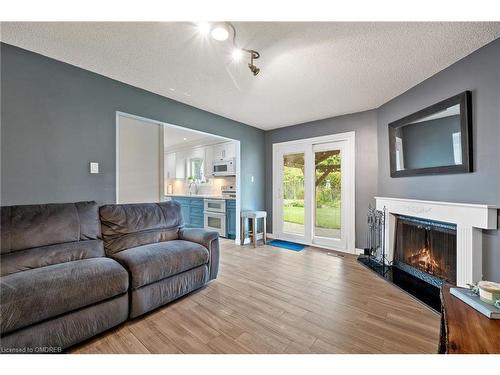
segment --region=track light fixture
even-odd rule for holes
[[[241,48],[237,45],[236,38],[236,30],[234,25],[230,22],[223,22],[211,23],[203,22],[198,24],[198,31],[203,35],[211,34],[212,38],[218,41],[226,41],[229,37],[230,32],[232,32],[232,40],[233,48],[232,57],[234,61],[240,61],[244,54],[245,53],[249,54],[250,60],[248,67],[254,76],[258,75],[261,69],[254,65],[254,61],[260,57],[260,53],[251,49]]]

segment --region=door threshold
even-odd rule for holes
[[[355,249],[354,248],[351,252],[347,249],[343,249],[329,246],[315,243],[310,243],[293,240],[282,238],[274,237],[274,236],[270,238],[272,238],[285,241],[293,242],[301,244],[305,246],[317,248],[323,250],[334,251],[343,253],[356,255],[357,254]]]

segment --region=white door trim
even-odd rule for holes
[[[345,236],[346,246],[337,250],[350,253],[356,253],[355,244],[355,131],[310,138],[277,143],[273,144],[273,152],[272,156],[273,170],[272,193],[273,191],[273,232],[275,238],[279,238],[281,233],[282,221],[282,211],[278,206],[277,195],[281,193],[280,187],[282,168],[276,164],[282,161],[276,157],[278,150],[296,150],[297,153],[302,152],[303,147],[309,147],[311,153],[313,145],[317,144],[344,141],[344,153],[343,158],[345,167],[342,168],[343,192],[343,208],[342,219],[345,224]],[[312,245],[329,248],[330,246],[321,243],[321,241],[314,243],[312,236],[308,233],[312,233],[312,228],[306,229],[306,235],[303,241],[306,245]],[[305,165],[305,189],[312,188],[313,178],[313,171],[306,172],[309,168]],[[313,212],[304,213],[312,218]],[[305,220],[305,223],[310,222],[312,226],[312,220]]]
[[[290,145],[283,142],[278,149],[273,146],[273,163],[274,179],[273,186],[276,190],[273,189],[273,232],[279,234],[279,238],[295,242],[308,244],[312,243],[312,239],[311,235],[312,231],[312,210],[310,205],[305,205],[304,210],[304,235],[292,233],[285,233],[283,230],[283,214],[281,201],[282,197],[281,182],[283,179],[283,156],[293,154],[304,154],[304,193],[305,197],[309,196],[313,187],[312,181],[313,177],[313,171],[306,161],[311,159],[311,148],[306,144],[296,144]],[[274,164],[275,162],[280,164]]]

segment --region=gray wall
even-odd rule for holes
[[[119,82],[79,68],[24,50],[1,43],[1,139],[1,205],[94,200],[107,203],[115,201],[115,111],[121,111],[231,138],[241,141],[242,189],[242,209],[264,209],[264,132],[260,130]],[[100,175],[92,175],[88,173],[88,161],[100,161]],[[251,176],[255,178],[252,185]]]
[[[375,110],[311,122],[265,132],[266,154],[266,208],[268,212],[268,222],[269,228],[272,232],[272,145],[276,143],[351,131],[355,131],[356,142],[355,159],[356,169],[355,173],[356,187],[356,247],[361,248],[365,247],[366,219],[366,211],[369,204],[374,204],[373,198],[376,194],[377,182],[377,119]]]
[[[378,195],[396,197],[460,202],[500,204],[500,39],[499,39],[482,48],[380,107],[377,111],[378,121],[378,158],[379,164]],[[388,123],[396,120],[466,90],[472,90],[474,173],[396,178],[390,178],[388,143]],[[500,282],[500,231],[485,231],[483,251],[483,268],[485,278]]]
[[[500,204],[500,38],[375,110],[297,125],[265,132],[224,118],[60,62],[4,44],[1,48],[2,97],[1,172],[2,204],[73,201],[83,199],[95,199],[102,202],[113,202],[115,194],[115,111],[122,111],[240,140],[242,153],[242,207],[260,209],[265,206],[269,213],[269,225],[272,217],[272,143],[354,130],[356,134],[356,247],[364,247],[366,208],[375,195],[421,199]],[[474,173],[468,174],[390,178],[387,124],[465,90],[473,91],[474,151]],[[484,231],[484,273],[486,278],[500,282],[500,231]],[[88,162],[92,160],[101,162],[102,175],[88,175]],[[253,186],[250,181],[252,174],[256,178]]]

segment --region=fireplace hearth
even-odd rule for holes
[[[422,219],[403,215],[396,215],[394,250],[393,262],[381,262],[384,257],[380,257],[380,253],[385,251],[380,241],[368,241],[374,245],[366,251],[367,255],[363,255],[358,258],[360,262],[437,311],[441,309],[440,294],[440,288],[444,281],[456,285],[456,226],[448,223]],[[367,238],[380,238],[384,226],[369,226],[370,232]],[[372,211],[368,215],[369,224],[371,216],[383,215],[381,222],[385,223],[385,211]]]

